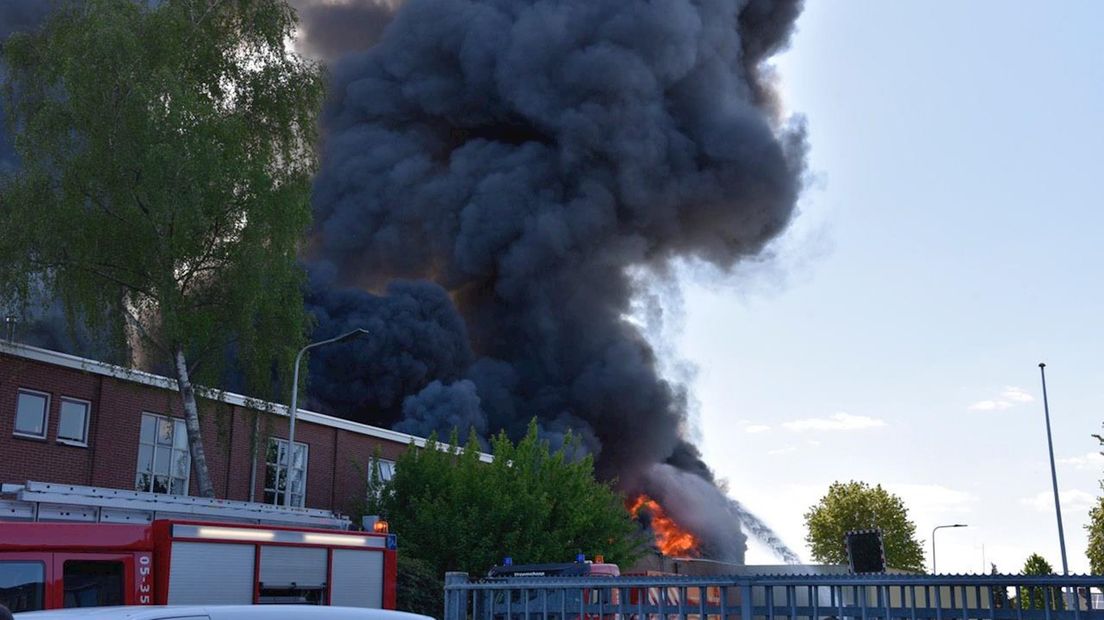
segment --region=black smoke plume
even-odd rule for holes
[[[451,383],[462,379],[473,359],[465,326],[442,287],[427,281],[392,281],[381,295],[335,286],[334,274],[318,264],[312,269],[307,308],[317,322],[314,334],[316,340],[334,337],[357,328],[369,329],[370,336],[320,349],[310,359],[310,387],[306,406],[321,412],[375,424],[393,425],[403,420],[404,400],[417,398],[418,393],[434,382]],[[425,396],[423,400],[439,402],[440,398]],[[411,403],[411,411],[419,406]]]
[[[43,0],[3,0],[0,4],[0,47],[14,33],[31,29],[39,25],[52,7],[50,2]],[[4,98],[0,96],[0,157],[0,176],[13,172],[18,166],[18,161],[15,155],[6,123],[7,115]],[[0,84],[6,83],[6,71],[0,64]]]
[[[799,193],[804,165],[804,136],[800,125],[784,122],[762,63],[786,45],[801,4],[795,0],[409,0],[395,15],[376,46],[334,64],[324,124],[323,168],[317,178],[311,259],[333,267],[340,309],[315,300],[327,315],[352,327],[359,294],[369,309],[396,295],[393,289],[378,297],[361,291],[379,290],[397,278],[429,280],[446,292],[462,321],[470,364],[451,347],[377,351],[394,359],[415,357],[419,371],[382,374],[408,390],[400,408],[393,391],[371,392],[387,362],[360,358],[356,347],[318,351],[312,373],[315,398],[336,410],[355,403],[402,415],[399,427],[422,431],[455,423],[518,435],[533,415],[551,438],[573,429],[595,455],[601,475],[616,478],[627,492],[651,492],[677,518],[729,506],[695,448],[680,435],[687,415],[682,391],[659,376],[655,354],[637,327],[624,319],[636,290],[627,270],[644,268],[663,278],[673,259],[700,260],[725,269],[759,251],[789,223]],[[723,558],[742,559],[744,543],[734,512],[718,518],[691,521],[693,529]],[[345,368],[348,375],[336,391],[319,385],[322,368]],[[408,314],[419,325],[443,309],[437,297],[433,312]],[[675,474],[691,477],[701,484],[671,484]]]

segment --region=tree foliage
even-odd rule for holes
[[[463,449],[457,447],[457,437],[453,435],[450,451],[409,448],[397,461],[393,478],[384,486],[378,508],[398,536],[402,552],[426,562],[438,576],[449,570],[481,575],[508,555],[518,563],[571,561],[578,553],[605,555],[607,561],[625,564],[637,559],[641,546],[640,533],[625,509],[624,500],[607,484],[594,480],[592,458],[571,459],[575,446],[571,438],[559,451],[552,452],[546,442],[539,441],[534,421],[525,437],[515,445],[502,433],[492,440],[493,463],[482,463],[474,434]]]
[[[295,262],[298,243],[309,224],[309,178],[316,164],[314,126],[322,95],[320,71],[288,49],[296,19],[285,0],[87,0],[61,3],[40,32],[12,36],[1,52],[11,78],[6,86],[8,117],[22,168],[4,181],[0,201],[0,229],[19,233],[0,235],[0,294],[19,307],[39,285],[61,300],[71,321],[82,321],[119,349],[133,350],[155,366],[172,368],[179,382],[200,493],[213,493],[203,457],[192,380],[216,380],[231,349],[252,393],[272,398],[273,374],[290,368],[292,356],[305,337],[307,326],[300,293],[302,275]]]
[[[443,598],[444,584],[443,575],[437,572],[426,562],[413,557],[404,552],[397,555],[397,609],[407,612],[438,618],[443,618]]]
[[[1061,589],[1056,587],[1049,588],[1039,587],[1023,587],[1020,591],[1018,599],[1018,606],[1023,609],[1046,609],[1059,610],[1064,609]],[[1040,555],[1034,552],[1026,560],[1021,575],[1054,575],[1054,568]]]
[[[1086,553],[1090,563],[1090,573],[1095,574],[1104,574],[1104,497],[1098,497],[1089,514],[1089,522],[1084,526],[1088,533],[1088,543]]]
[[[916,538],[916,527],[908,516],[908,511],[899,497],[886,491],[881,485],[871,486],[863,482],[850,481],[846,483],[836,482],[831,485],[826,495],[804,515],[807,532],[806,539],[815,561],[832,564],[846,564],[848,560],[845,537],[848,531],[881,528],[887,565],[892,568],[917,571],[924,571],[923,541]]]
[[[1089,522],[1085,525],[1088,535],[1088,543],[1086,554],[1090,562],[1090,570],[1092,574],[1104,574],[1104,497],[1098,497],[1089,514]],[[1093,437],[1097,439],[1102,446],[1104,446],[1104,436],[1095,433]],[[1101,485],[1104,491],[1104,481]]]

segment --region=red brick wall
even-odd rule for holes
[[[179,396],[175,392],[130,381],[0,353],[0,482],[18,483],[29,480],[132,489],[136,472],[140,424],[142,412],[182,418]],[[201,426],[210,474],[218,497],[236,500],[249,500],[254,418],[258,418],[255,501],[264,501],[265,449],[269,437],[287,438],[287,418],[219,402],[204,401],[201,405]],[[395,460],[407,445],[301,420],[296,425],[296,441],[309,444],[306,506],[348,512],[364,494],[367,462],[377,449],[383,458]],[[51,394],[46,441],[13,436],[17,395],[21,387]],[[60,397],[75,397],[92,402],[88,448],[63,445],[56,441]],[[189,493],[198,493],[193,470]]]

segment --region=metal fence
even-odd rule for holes
[[[465,573],[448,573],[445,586],[445,620],[899,620],[1104,620],[1099,594],[1104,583],[1104,576],[1034,576],[1012,575],[959,576],[893,575],[679,577],[555,578],[549,577],[470,581]]]

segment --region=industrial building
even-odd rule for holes
[[[181,495],[196,495],[179,397],[174,379],[17,343],[0,342],[0,483],[35,481]],[[282,480],[286,480],[288,407],[226,392],[210,391],[200,401],[200,415],[208,465],[218,499],[284,504]],[[394,461],[411,443],[424,447],[423,438],[299,409],[296,427],[296,448],[290,474],[293,505],[350,514],[364,495],[370,458],[378,453],[384,478],[392,473]]]

